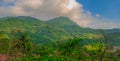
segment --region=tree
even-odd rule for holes
[[[27,36],[27,32],[21,32],[20,31],[12,33],[12,39],[10,51],[9,54],[10,52],[10,56],[11,54],[14,58],[20,56],[22,57],[24,54],[29,56],[32,48],[31,44],[32,46],[32,44],[29,39],[28,34]]]
[[[104,30],[100,30],[98,31],[102,34],[103,38],[101,42],[104,42],[105,44],[105,48],[102,53],[101,53],[99,57],[99,61],[103,61],[104,55],[105,57],[106,50],[108,50],[110,45],[108,41],[109,41],[110,38],[109,37],[105,32]]]
[[[3,33],[0,33],[0,53],[7,54],[9,47],[10,47],[9,44],[10,39],[8,35]]]

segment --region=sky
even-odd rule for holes
[[[43,20],[47,20],[58,17],[62,16],[70,18],[72,21],[76,23],[80,26],[84,27],[88,27],[97,29],[99,28],[103,29],[120,28],[120,19],[119,21],[120,17],[120,7],[119,9],[120,4],[120,0],[0,0],[0,17],[13,16],[29,16],[37,18]]]
[[[83,7],[84,9],[89,11],[93,13],[93,17],[97,12],[100,16],[101,14],[102,19],[103,18],[113,19],[113,21],[120,22],[119,18],[120,20],[120,13],[119,15],[120,11],[120,7],[119,9],[120,4],[120,0],[76,0],[85,6]]]

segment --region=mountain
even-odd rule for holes
[[[62,41],[66,40],[70,38],[78,37],[82,37],[84,36],[89,38],[92,39],[100,37],[100,32],[99,34],[98,30],[93,29],[89,28],[84,28],[79,26],[71,20],[69,18],[65,17],[59,17],[52,19],[51,19],[47,21],[37,19],[32,17],[26,16],[19,16],[17,17],[8,17],[0,18],[0,31],[3,32],[7,32],[5,33],[10,34],[16,30],[25,31],[26,31],[31,39],[34,43],[48,43],[56,41]],[[112,34],[109,33],[115,32],[113,33],[112,36],[116,32],[120,30],[116,30],[112,29],[112,31],[110,30],[104,30],[105,32],[106,33],[111,35]],[[119,38],[119,35],[118,36]]]
[[[109,42],[110,44],[115,45],[119,45],[120,47],[120,29],[111,29],[107,30],[104,30],[107,36],[108,36]]]

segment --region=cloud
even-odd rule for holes
[[[14,6],[9,6],[11,7],[5,6],[0,6],[0,14],[1,18],[3,16],[30,16],[38,18],[44,20],[48,20],[56,17],[63,16],[68,17],[79,25],[84,27],[99,28],[111,28],[116,27],[115,24],[110,22],[108,25],[108,22],[104,22],[104,23],[101,21],[102,19],[95,18],[101,16],[98,14],[96,14],[96,17],[93,17],[91,12],[89,11],[85,11],[83,8],[82,4],[81,4],[77,2],[75,1],[77,0],[4,0],[4,3],[8,3],[10,2],[14,3]],[[113,27],[110,27],[111,26]]]
[[[96,19],[96,21],[92,23],[91,24],[91,28],[99,29],[97,28],[103,29],[107,29],[120,28],[120,25],[116,23],[112,22],[109,22],[112,20],[108,19],[110,20],[106,19]]]
[[[95,14],[96,17],[100,17],[100,14]]]

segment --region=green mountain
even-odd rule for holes
[[[68,18],[66,17],[60,17],[56,18],[46,21],[37,19],[32,17],[26,16],[20,16],[18,17],[8,17],[0,18],[0,31],[2,32],[6,32],[4,33],[10,34],[15,31],[23,31],[27,32],[32,41],[36,43],[48,43],[56,41],[62,41],[66,40],[70,38],[79,37],[87,37],[91,39],[100,38],[101,36],[101,35],[98,30],[93,29],[89,28],[84,28],[79,26]],[[120,30],[116,30],[112,29],[114,30],[104,30],[106,34],[113,35],[115,35],[115,31],[116,32]],[[116,33],[119,35],[116,35],[118,39],[120,36],[120,34]],[[119,40],[117,43],[120,42]],[[111,40],[113,41],[112,38]],[[114,34],[111,34],[112,33]]]

